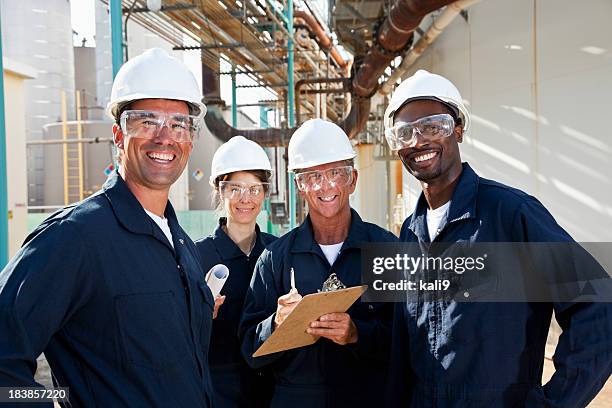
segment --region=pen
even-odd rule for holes
[[[295,286],[295,274],[293,266],[290,271],[291,292],[292,293],[297,293],[297,290]]]

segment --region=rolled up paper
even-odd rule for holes
[[[218,264],[213,266],[206,275],[205,280],[209,287],[211,291],[214,298],[216,298],[220,293],[225,283],[229,276],[229,269],[224,264]]]

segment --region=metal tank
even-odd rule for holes
[[[43,125],[60,120],[61,114],[61,94],[63,90],[67,94],[66,103],[68,112],[74,112],[74,60],[70,8],[70,3],[65,0],[1,0],[2,14],[2,39],[4,56],[35,68],[37,72],[37,78],[25,83],[26,140],[30,141],[43,139]],[[28,205],[44,205],[44,181],[46,161],[43,147],[28,148]]]

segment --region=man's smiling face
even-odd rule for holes
[[[436,140],[428,140],[418,133],[415,145],[398,151],[399,156],[407,170],[420,181],[430,183],[434,182],[438,179],[445,179],[452,169],[457,166],[461,167],[461,161],[458,143],[462,143],[462,126],[455,126],[453,134],[449,137],[443,137]],[[412,122],[425,117],[440,114],[447,114],[451,112],[450,108],[438,101],[422,99],[409,102],[398,110],[394,116],[394,122]]]
[[[122,151],[121,158],[121,166],[125,168],[123,174],[127,183],[133,183],[149,189],[160,190],[167,190],[181,175],[188,161],[192,148],[192,142],[176,142],[168,135],[168,128],[164,126],[155,137],[148,139],[125,135],[118,125],[115,125],[114,130],[116,146]],[[144,99],[133,102],[130,106],[130,110],[144,110],[165,113],[176,113],[189,115],[188,105],[181,101],[161,99]]]

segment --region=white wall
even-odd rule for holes
[[[381,160],[375,160],[374,153],[375,146],[372,144],[362,144],[353,147],[357,153],[355,160],[355,167],[358,171],[358,177],[356,191],[351,195],[350,200],[351,207],[359,213],[363,220],[374,223],[383,227],[388,227],[389,219],[388,204],[387,200],[389,183],[388,178],[389,176],[386,171],[386,162]]]
[[[469,9],[469,20],[458,17],[423,55],[408,75],[421,67],[446,76],[458,86],[473,115],[473,127],[462,147],[462,155],[480,175],[520,188],[538,197],[557,219],[578,241],[612,241],[612,141],[607,123],[612,91],[612,26],[608,23],[612,12],[612,3],[606,0],[579,2],[567,0],[484,0]],[[411,209],[420,188],[405,172],[404,195]]]
[[[9,214],[8,222],[9,258],[17,252],[27,235],[27,187],[26,154],[26,138],[25,81],[34,79],[37,71],[31,67],[16,63],[4,57],[3,67],[5,111],[6,151],[6,166],[8,178],[7,183],[7,202]]]

